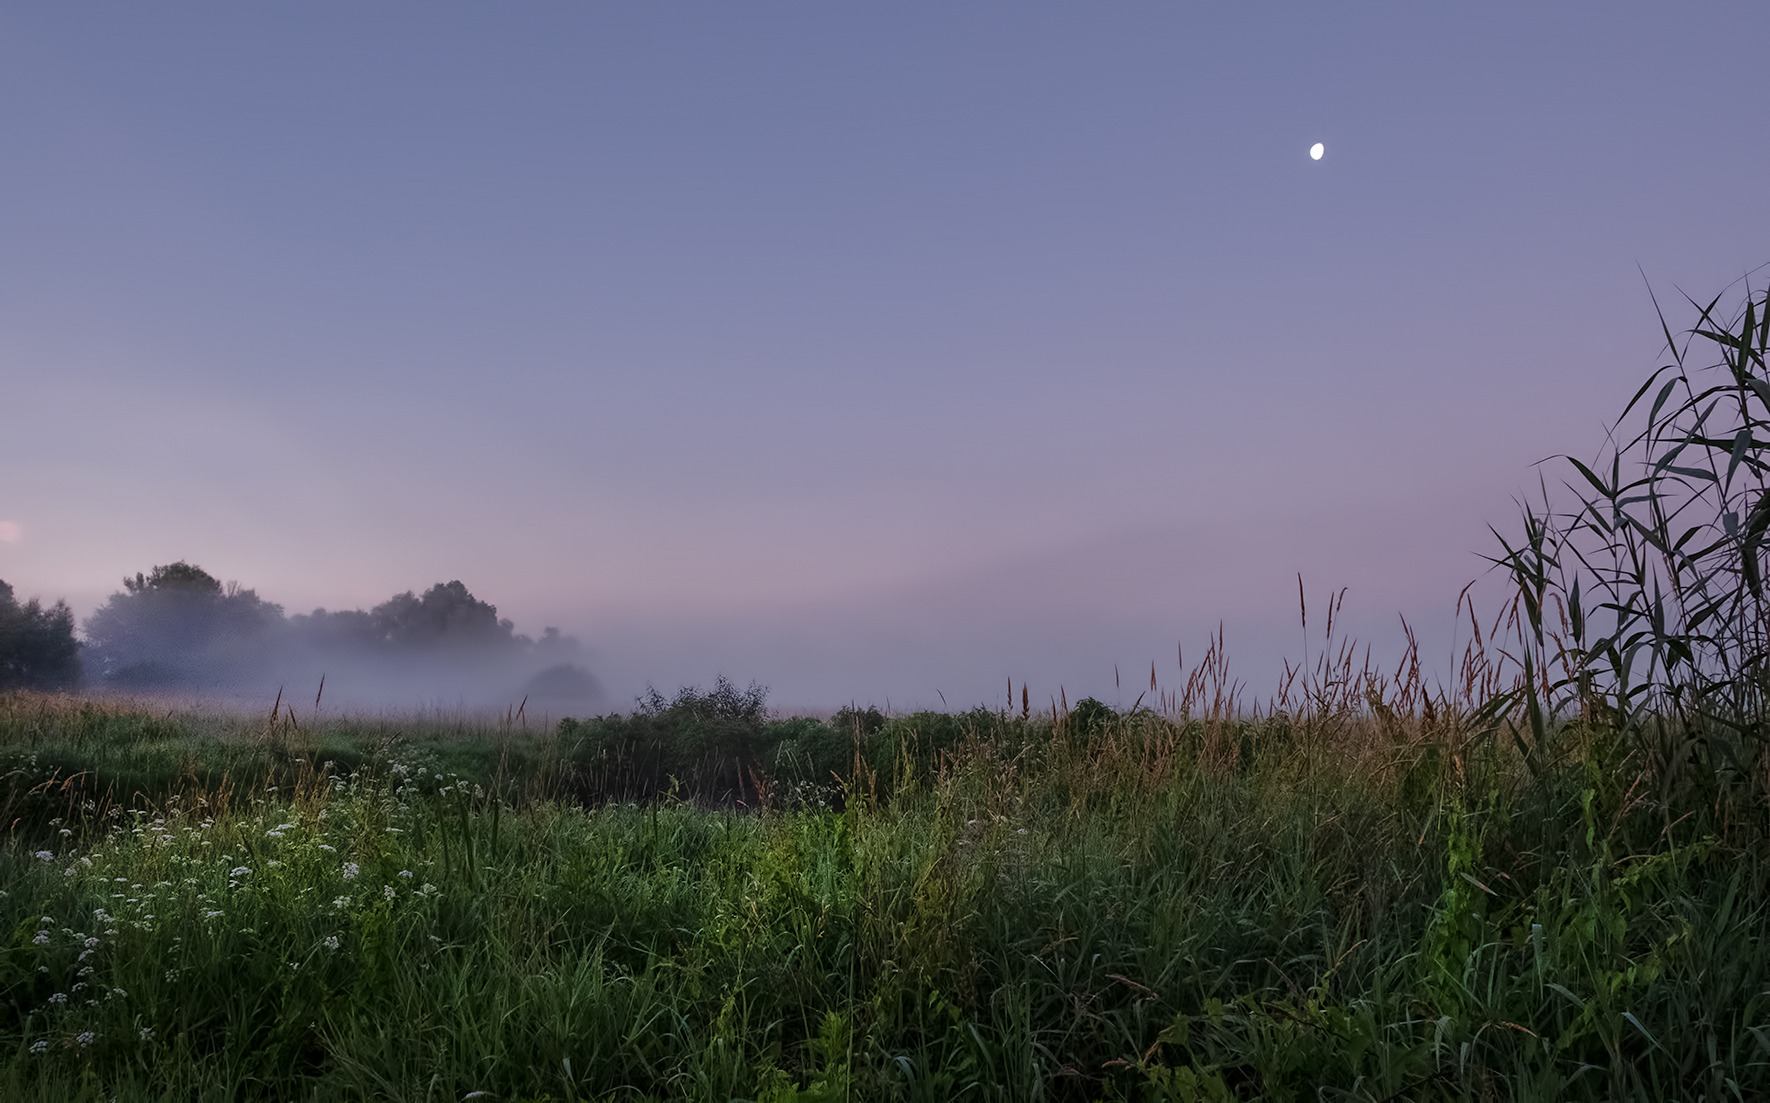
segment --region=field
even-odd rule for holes
[[[1553,766],[1534,770],[1514,746],[1406,686],[1352,680],[1293,714],[1232,718],[1196,692],[1121,716],[1091,704],[1043,716],[993,713],[770,721],[757,694],[687,694],[634,716],[538,728],[465,718],[248,717],[19,694],[0,703],[9,841],[0,860],[0,912],[9,935],[0,976],[0,1094],[17,1099],[1029,1099],[1752,1098],[1770,1090],[1770,980],[1763,802],[1744,808],[1695,790],[1669,804],[1640,756],[1601,724],[1566,724]],[[675,793],[650,783],[668,765]]]

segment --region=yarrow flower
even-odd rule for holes
[[[408,870],[402,870],[398,872],[398,876],[409,879],[413,877],[413,873]]]
[[[40,1054],[45,1053],[48,1049],[48,1042],[44,1040],[39,1040],[32,1043],[30,1047],[30,1052],[34,1054]]]
[[[48,1002],[52,1004],[65,1004],[69,996],[65,993],[58,992],[53,994],[49,997]]]
[[[83,1048],[93,1043],[96,1039],[96,1034],[89,1031],[78,1034],[75,1040],[78,1045]]]
[[[252,871],[249,867],[243,866],[238,866],[229,871],[229,877],[238,877],[252,874]]]
[[[41,850],[34,853],[36,858],[43,861],[52,861],[55,856],[53,852],[48,850]]]
[[[32,940],[33,944],[40,945],[46,944],[51,940],[48,931],[39,931]]]
[[[145,1027],[140,1029],[139,1034],[140,1041],[151,1041],[154,1035],[154,1028],[150,1027]]]
[[[342,874],[343,878],[347,880],[355,878],[361,870],[356,862],[346,862],[343,867]]]
[[[339,949],[340,943],[340,938],[336,935],[332,935],[323,940],[323,945],[329,950],[335,950]]]
[[[384,897],[389,900],[393,899],[396,895],[396,891],[392,885],[384,885]]]

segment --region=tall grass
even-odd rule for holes
[[[1546,781],[1451,709],[1433,718],[1372,710],[1214,721],[1140,712],[1087,727],[1056,718],[974,717],[936,755],[900,754],[887,781],[852,753],[840,811],[811,802],[747,811],[686,795],[586,805],[571,799],[571,746],[502,797],[492,756],[472,775],[432,768],[424,738],[393,738],[351,771],[296,748],[232,744],[257,756],[205,781],[175,770],[161,789],[69,801],[69,775],[41,760],[57,715],[73,733],[94,722],[90,708],[16,701],[7,737],[15,763],[14,841],[0,859],[5,948],[0,1092],[11,1098],[584,1098],[1480,1098],[1749,1097],[1766,1086],[1762,866],[1757,850],[1712,836],[1671,844],[1659,813],[1607,775],[1600,747]],[[195,761],[221,753],[214,732],[169,733],[127,712],[103,720],[141,724],[111,750],[173,745]],[[917,740],[907,717],[894,723],[901,749]]]

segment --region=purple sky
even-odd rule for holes
[[[1176,643],[1196,653],[1220,620],[1242,676],[1264,692],[1282,655],[1300,653],[1294,575],[1320,594],[1347,585],[1347,625],[1391,651],[1405,613],[1434,657],[1449,655],[1454,600],[1545,455],[1595,452],[1605,423],[1657,362],[1658,329],[1640,272],[1666,300],[1714,293],[1770,256],[1770,146],[1760,133],[1770,4],[1061,5],[945,4],[7,5],[0,25],[0,579],[89,613],[129,573],[183,557],[297,611],[372,605],[395,592],[457,577],[532,635],[553,624],[581,637],[616,694],[727,675],[771,683],[778,705],[998,703],[1007,679],[1114,700],[1112,666],[1172,673]]]

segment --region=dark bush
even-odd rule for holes
[[[80,645],[74,636],[74,619],[69,607],[62,600],[46,608],[36,598],[22,604],[15,599],[13,587],[0,580],[0,689],[22,688],[52,690],[72,687],[79,682],[81,673]]]
[[[1083,738],[1089,737],[1103,730],[1118,719],[1118,715],[1112,708],[1093,698],[1089,697],[1079,700],[1069,714],[1068,723],[1072,731]]]
[[[559,729],[578,771],[579,783],[587,799],[642,799],[672,794],[720,803],[757,801],[769,741],[767,737],[766,688],[754,683],[742,691],[721,676],[709,692],[686,686],[668,700],[653,687],[639,699],[639,709],[629,716],[610,715],[586,721],[563,719]]]

